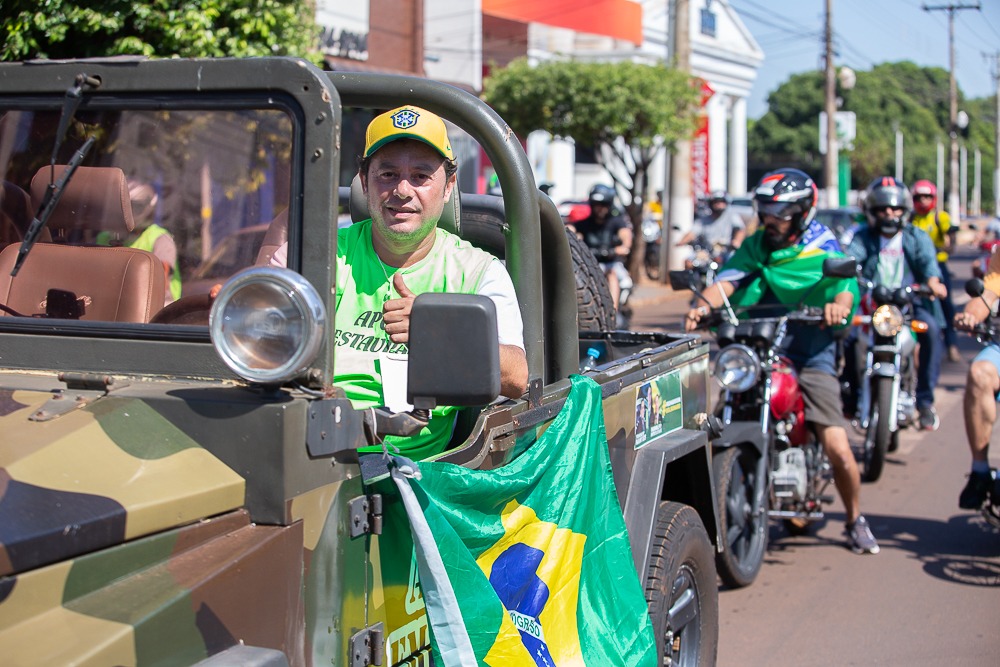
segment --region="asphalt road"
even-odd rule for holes
[[[957,509],[957,497],[966,480],[970,459],[965,438],[962,399],[968,362],[979,348],[972,338],[962,335],[963,363],[944,363],[935,401],[943,424],[937,432],[903,431],[897,452],[890,454],[881,480],[862,486],[862,507],[882,548],[879,555],[858,557],[846,548],[843,533],[843,508],[838,499],[809,535],[794,538],[773,522],[764,566],[754,584],[741,590],[720,590],[719,665],[1000,665],[1000,531],[987,524],[978,514]],[[676,330],[687,300],[644,288],[630,328]],[[969,259],[957,258],[951,263],[959,293],[968,275]],[[994,448],[992,465],[1000,465],[1000,448]],[[968,299],[964,294],[956,295],[962,304]]]

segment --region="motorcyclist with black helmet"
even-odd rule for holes
[[[613,187],[603,184],[596,184],[590,191],[588,201],[591,211],[589,216],[570,225],[593,252],[606,276],[615,309],[619,309],[620,296],[623,288],[631,287],[631,279],[625,266],[625,261],[630,253],[633,237],[633,231],[631,223],[614,209],[615,192]]]
[[[773,305],[776,310],[785,311],[801,304],[823,308],[823,328],[792,325],[788,327],[784,351],[797,370],[805,404],[805,418],[813,427],[834,470],[834,483],[845,507],[847,544],[856,553],[878,553],[879,546],[860,510],[860,473],[849,442],[841,411],[840,389],[835,368],[837,342],[833,331],[852,316],[857,294],[857,282],[853,279],[824,278],[822,270],[823,261],[829,256],[841,256],[840,247],[832,232],[814,219],[818,191],[811,177],[797,169],[787,168],[767,173],[754,190],[754,205],[761,224],[757,231],[745,240],[721,269],[714,284],[703,293],[713,309],[731,303],[736,306]],[[702,306],[688,311],[685,323],[686,330],[693,330],[710,309]]]
[[[911,195],[906,185],[890,176],[875,178],[865,192],[862,208],[868,220],[868,225],[858,230],[846,251],[848,255],[855,257],[861,266],[861,277],[877,286],[883,286],[893,290],[914,284],[927,285],[939,299],[947,296],[947,289],[943,283],[933,243],[927,233],[907,223],[913,205]],[[927,332],[917,334],[920,345],[916,396],[920,428],[924,430],[936,430],[941,423],[934,407],[934,391],[939,375],[943,351],[941,329],[944,323],[939,303],[918,297],[914,302],[914,317],[928,324]]]
[[[716,249],[722,249],[720,259],[724,261],[728,257],[729,251],[739,247],[745,237],[746,227],[741,217],[734,211],[729,208],[729,194],[722,190],[716,190],[711,193],[708,200],[709,211],[697,217],[690,231],[678,241],[678,246],[697,245],[715,254]],[[692,247],[691,256],[686,259],[687,268],[691,269],[695,251]]]

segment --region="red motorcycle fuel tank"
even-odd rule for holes
[[[794,418],[794,426],[789,436],[790,442],[794,445],[803,444],[806,440],[806,432],[804,414],[804,403],[796,372],[789,359],[781,356],[772,368],[771,377],[771,394],[770,407],[772,416],[775,421]]]

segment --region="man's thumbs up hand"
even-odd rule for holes
[[[392,277],[393,286],[401,298],[387,300],[383,307],[383,319],[385,330],[394,343],[408,343],[410,313],[412,309],[413,302],[416,296],[406,285],[401,271],[397,271]]]

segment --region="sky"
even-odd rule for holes
[[[861,71],[870,70],[875,64],[908,60],[922,66],[949,67],[947,11],[923,11],[922,6],[980,5],[981,10],[967,9],[955,11],[956,80],[959,90],[968,98],[988,97],[994,94],[995,86],[993,75],[1000,50],[1000,0],[832,0],[832,8],[836,63]],[[825,0],[728,0],[732,7],[760,45],[766,55],[748,101],[748,117],[759,118],[767,111],[767,96],[792,74],[820,68],[823,46]]]

